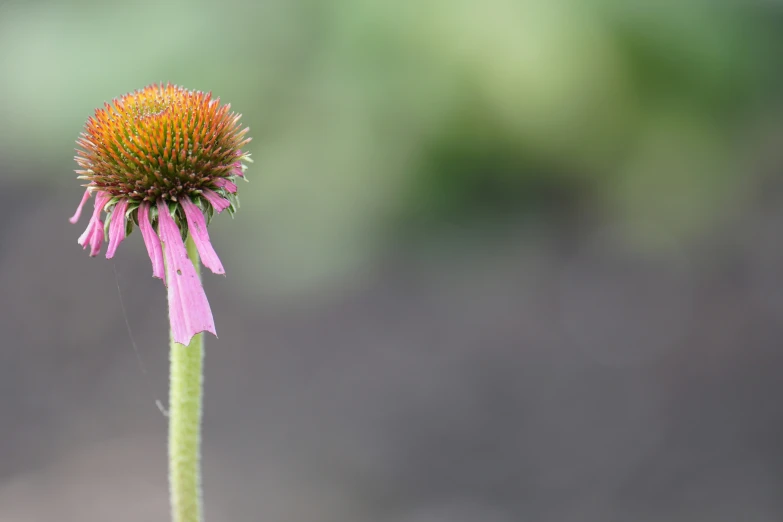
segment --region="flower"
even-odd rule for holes
[[[241,149],[250,141],[239,122],[241,115],[230,112],[230,104],[223,105],[209,93],[190,91],[178,86],[161,84],[150,86],[104,104],[87,122],[77,142],[78,179],[87,181],[84,195],[70,222],[76,224],[87,201],[94,194],[94,209],[87,228],[77,241],[84,248],[90,247],[90,256],[98,256],[104,240],[108,241],[106,257],[112,259],[123,239],[138,225],[151,262],[153,277],[163,279],[168,291],[169,312],[172,336],[176,342],[187,345],[195,334],[206,331],[216,335],[212,313],[201,282],[188,256],[184,241],[190,235],[204,265],[215,273],[224,275],[225,271],[210,241],[206,226],[214,214],[227,210],[233,216],[239,205],[236,180],[244,177],[245,163],[251,161],[249,155]]]

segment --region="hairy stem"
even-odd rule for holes
[[[185,346],[170,340],[169,438],[168,442],[170,498],[173,522],[203,522],[200,462],[200,449],[203,382],[203,361],[204,353],[203,334],[199,333],[193,337],[189,345]],[[189,236],[187,240],[188,254],[200,278],[200,267],[199,258],[193,239]]]

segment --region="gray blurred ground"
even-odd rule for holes
[[[222,278],[206,277],[221,339],[208,341],[206,366],[205,479],[209,520],[373,520],[435,522],[638,520],[774,520],[780,517],[782,411],[779,407],[783,294],[780,198],[766,198],[765,207],[665,256],[652,259],[611,227],[574,233],[518,226],[498,235],[489,230],[462,231],[458,247],[447,241],[424,254],[415,250],[390,252],[361,286],[334,288],[327,294],[303,296],[286,302],[237,300]],[[153,403],[166,394],[165,304],[164,288],[150,276],[140,240],[132,235],[116,263],[86,258],[75,243],[76,232],[65,219],[72,203],[45,191],[33,205],[4,206],[20,219],[4,228],[0,284],[3,296],[14,296],[2,317],[2,476],[0,480],[0,521],[165,520],[165,420]],[[141,372],[125,329],[112,263],[116,268],[127,314],[147,374]],[[40,192],[40,187],[17,185],[13,193]]]

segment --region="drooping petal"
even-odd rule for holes
[[[109,259],[113,258],[120,243],[125,239],[126,233],[126,220],[125,215],[128,204],[128,200],[120,200],[115,206],[111,214],[111,222],[109,226],[109,243],[107,249],[106,258]]]
[[[77,223],[80,217],[83,208],[89,198],[91,194],[89,189],[84,191],[85,192],[80,203],[77,208],[75,213],[70,219],[69,217],[69,222],[73,224]]]
[[[202,285],[193,265],[189,258],[178,227],[170,214],[166,203],[161,200],[158,204],[159,235],[164,247],[168,293],[169,312],[172,335],[174,341],[187,346],[195,334],[206,331],[216,335],[212,313]]]
[[[153,271],[153,276],[161,279],[165,281],[165,270],[162,250],[159,238],[155,232],[150,222],[149,216],[150,208],[150,203],[145,201],[140,204],[138,211],[138,217],[139,227],[149,256],[152,263]]]
[[[228,179],[224,178],[219,178],[215,180],[214,184],[220,188],[224,188],[230,193],[237,193],[237,185]]]
[[[88,244],[91,245],[93,244],[93,236],[101,223],[101,222],[91,218],[84,232],[80,236],[76,242],[86,250]]]
[[[233,164],[234,170],[233,168],[232,174],[240,177],[244,177],[244,175],[241,162],[236,162]]]
[[[219,274],[224,274],[225,272],[221,262],[213,248],[210,241],[204,216],[201,210],[186,197],[182,197],[180,201],[185,214],[189,229],[189,233],[193,239],[201,258],[202,263],[214,273]]]
[[[90,239],[90,245],[91,249],[90,254],[91,257],[96,257],[100,252],[101,247],[104,240],[104,223],[100,219],[96,220],[95,228],[92,235]]]
[[[210,189],[204,189],[203,192],[204,197],[208,200],[216,212],[220,213],[231,205],[229,201]]]
[[[78,238],[78,243],[85,249],[89,243],[91,249],[90,256],[94,257],[98,255],[104,238],[104,227],[100,217],[103,209],[107,202],[111,199],[109,195],[103,192],[98,192],[95,199],[95,205],[93,214],[84,233]]]

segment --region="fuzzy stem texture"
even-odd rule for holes
[[[203,334],[199,333],[193,337],[189,345],[185,346],[171,340],[170,347],[169,438],[168,442],[170,498],[173,522],[203,522],[200,462],[200,449],[203,382],[203,359],[204,355]],[[188,254],[200,278],[199,256],[192,238],[188,235],[187,244]]]

